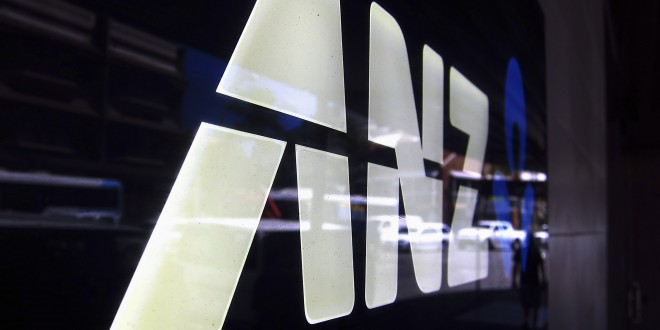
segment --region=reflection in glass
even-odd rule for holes
[[[487,237],[484,237],[484,233],[474,230],[471,226],[478,195],[478,191],[474,189],[461,186],[459,190],[455,208],[452,226],[452,231],[456,233],[456,239],[449,244],[448,263],[448,283],[450,287],[456,286],[488,277],[489,255]]]

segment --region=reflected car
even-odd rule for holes
[[[449,226],[443,223],[423,223],[420,218],[413,216],[409,216],[407,220],[403,218],[394,219],[391,217],[383,216],[371,218],[371,221],[378,222],[377,226],[381,241],[386,244],[397,245],[401,251],[410,251],[411,241],[418,242],[418,246],[422,249],[433,250],[441,247],[438,243],[446,245],[454,239]]]
[[[416,242],[420,249],[425,249],[432,250],[437,249],[440,247],[439,243],[446,247],[453,238],[453,234],[452,234],[449,226],[443,223],[444,224],[426,224],[409,227],[399,227],[398,244],[401,251],[409,251],[411,246],[411,242]]]
[[[525,231],[515,229],[510,222],[499,220],[482,220],[477,222],[477,226],[462,229],[458,231],[456,238],[460,247],[464,247],[469,244],[480,243],[487,242],[489,249],[512,249],[523,244],[527,235]]]
[[[534,232],[534,236],[537,241],[538,242],[540,247],[548,249],[549,232],[549,228],[547,224],[546,225],[542,225],[540,229],[538,231]]]

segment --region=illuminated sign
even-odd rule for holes
[[[222,327],[287,142],[203,123],[195,138],[116,316],[112,328],[201,328],[216,329]],[[369,140],[395,149],[397,169],[369,163],[367,177],[367,210],[365,302],[370,309],[394,302],[397,294],[397,269],[386,265],[397,265],[398,249],[384,238],[399,235],[399,193],[401,189],[416,281],[421,291],[427,293],[440,290],[442,280],[443,248],[441,236],[443,181],[425,175],[424,158],[442,164],[443,137],[444,65],[442,57],[427,45],[423,49],[423,127],[420,135],[405,40],[397,21],[376,3],[372,3],[370,15],[369,68]],[[346,133],[340,8],[338,0],[258,0],[218,87],[218,92]],[[351,314],[355,301],[348,159],[328,152],[295,145],[305,315],[309,323],[317,323]],[[476,177],[481,176],[488,134],[488,97],[453,66],[449,70],[449,122],[469,136],[463,172]],[[453,240],[448,246],[448,284],[455,286],[485,278],[488,274],[488,249],[486,240],[460,249]],[[460,186],[452,220],[452,233],[471,226],[478,195],[476,189]]]

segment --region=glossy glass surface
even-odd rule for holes
[[[0,32],[4,38],[0,75],[1,128],[0,179],[0,247],[16,254],[2,256],[5,316],[0,322],[13,328],[160,329],[430,328],[505,329],[521,326],[523,298],[515,287],[530,266],[543,270],[547,252],[545,86],[543,17],[535,1],[341,1],[263,0],[243,2],[203,1],[153,3],[143,0],[127,3],[84,0],[41,2],[29,0],[0,3]],[[84,204],[76,184],[62,178],[91,183]],[[544,325],[546,293],[539,288],[540,325]],[[32,182],[17,181],[13,178],[31,177],[40,172]]]

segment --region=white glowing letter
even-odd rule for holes
[[[305,314],[308,322],[313,324],[347,315],[352,311],[355,299],[353,265],[351,217],[348,165],[348,158],[322,151],[296,145],[296,155],[301,242],[304,300]]]
[[[419,288],[424,292],[432,292],[440,289],[442,272],[442,239],[436,239],[435,243],[432,238],[441,236],[431,232],[441,230],[442,216],[442,181],[426,177],[420,136],[414,100],[407,51],[403,34],[396,20],[376,3],[372,3],[370,15],[369,80],[369,140],[394,148],[396,153],[398,171],[406,213],[406,223],[408,228],[415,276]]]
[[[235,49],[217,90],[220,93],[275,110],[344,132],[346,132],[346,112],[344,94],[343,55],[341,37],[341,21],[339,0],[258,0]]]
[[[434,51],[429,46],[425,45],[423,49],[423,131],[422,129],[423,138],[422,145],[425,158],[443,164],[443,152],[444,114],[443,110],[444,92],[444,64],[441,56]]]
[[[198,131],[148,243],[112,325],[112,329],[218,329],[222,327],[273,181],[285,147],[285,142],[202,123]]]
[[[453,125],[469,135],[469,139],[463,171],[476,176],[481,176],[488,134],[488,97],[475,86],[456,69],[451,68],[450,75],[450,120]],[[448,257],[448,283],[451,287],[478,280],[488,276],[488,242],[480,237],[475,237],[473,242],[459,242],[455,240],[449,244]],[[462,229],[471,228],[479,190],[461,186],[458,192],[451,231],[458,234]]]
[[[450,70],[450,97],[449,101],[450,119],[452,125],[469,135],[469,141],[465,157],[465,162],[463,167],[463,171],[477,176],[481,176],[488,137],[488,121],[489,123],[488,110],[489,104],[487,96],[481,91],[457,70],[453,66]]]
[[[365,284],[365,300],[368,308],[374,308],[394,302],[397,294],[399,222],[399,179],[397,170],[369,163],[368,164],[367,207],[367,218]]]

